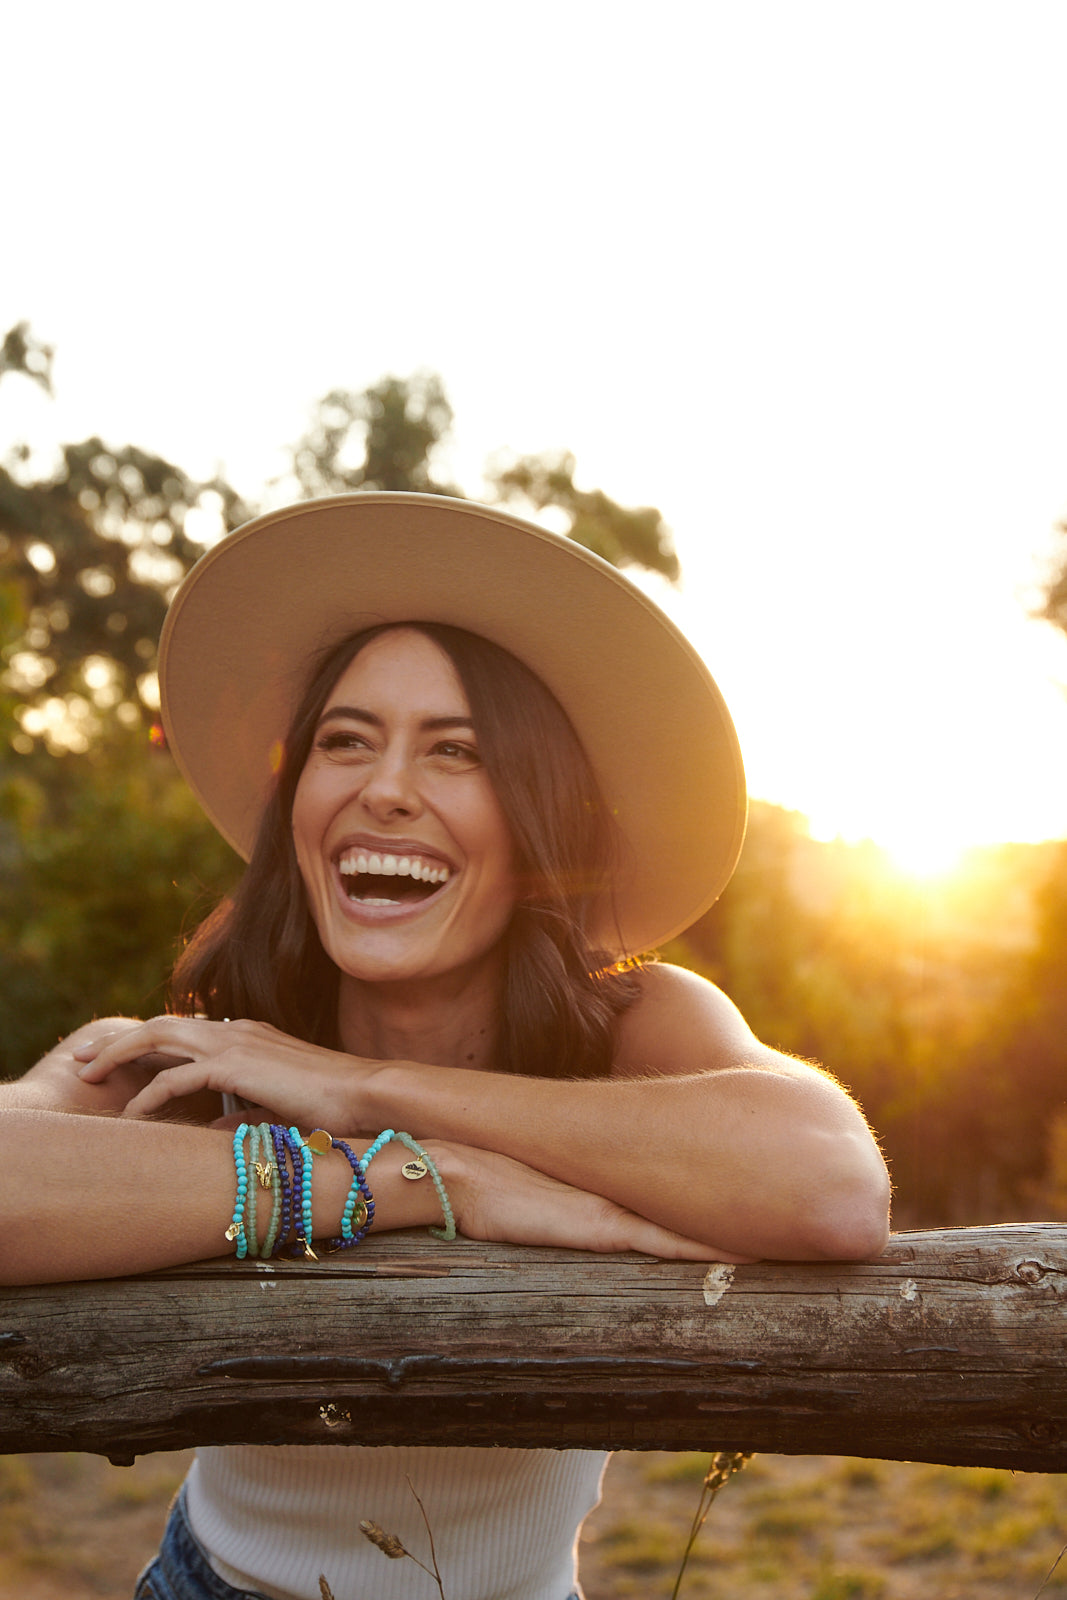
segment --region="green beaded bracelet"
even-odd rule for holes
[[[405,1132],[397,1132],[394,1137],[416,1156],[417,1161],[405,1163],[402,1169],[402,1175],[413,1180],[423,1177],[428,1172],[434,1184],[445,1218],[444,1229],[431,1227],[428,1232],[447,1243],[456,1239],[456,1226],[453,1212],[448,1196],[436,1165],[420,1144]]]

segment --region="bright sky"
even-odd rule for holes
[[[870,835],[921,862],[965,843],[1067,834],[1067,641],[1026,617],[1058,520],[1067,515],[1067,122],[1064,111],[1067,9],[1059,0],[706,0],[700,3],[360,3],[193,0],[162,10],[108,0],[89,8],[42,0],[5,18],[6,77],[0,107],[8,230],[0,265],[0,331],[23,317],[57,350],[55,403],[13,380],[0,388],[0,438],[48,442],[91,434],[160,451],[195,474],[221,467],[244,492],[259,495],[322,393],[425,367],[441,372],[458,418],[448,469],[475,496],[490,451],[571,448],[582,484],[661,509],[676,534],[685,584],[662,599],[704,653],[735,713],[754,794],[806,811],[821,834]]]

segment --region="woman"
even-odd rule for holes
[[[356,1151],[388,1129],[410,1133],[434,1182],[405,1181],[411,1151],[394,1141],[376,1149],[369,1171],[334,1152],[315,1158],[306,1218],[298,1202],[301,1153],[275,1147],[294,1189],[286,1232],[300,1251],[366,1220],[364,1183],[373,1184],[375,1230],[448,1221],[467,1237],[699,1259],[861,1258],[879,1253],[887,1233],[888,1182],[879,1153],[856,1106],[826,1074],[762,1046],[719,990],[680,968],[619,962],[668,940],[710,906],[733,870],[744,830],[744,785],[732,724],[706,669],[666,618],[616,572],[578,547],[494,510],[430,496],[361,494],[272,512],[221,542],[189,575],[167,616],[160,667],[168,743],[211,818],[251,863],[240,889],[194,939],[176,971],[173,1014],[144,1023],[112,1018],[80,1029],[6,1092],[2,1274],[8,1283],[123,1274],[211,1256],[267,1242],[269,1195],[250,1211],[234,1199],[245,1153],[233,1123],[325,1128]],[[201,1451],[143,1596],[261,1595],[316,1600],[322,1570],[339,1597],[415,1595],[411,1564],[386,1562],[358,1536],[361,1517],[419,1540],[407,1472],[428,1504],[450,1600],[561,1600],[574,1589],[575,1531],[595,1498],[602,1457],[591,1452],[228,1448]],[[158,1183],[163,1164],[185,1176],[179,1192]],[[220,1094],[243,1108],[220,1124]]]

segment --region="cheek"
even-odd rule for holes
[[[309,874],[318,855],[316,843],[321,834],[320,820],[317,816],[312,795],[301,778],[294,797],[291,824],[291,831],[296,858],[306,890],[310,890]]]

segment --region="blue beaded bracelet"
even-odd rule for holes
[[[353,1179],[343,1210],[340,1227],[340,1236],[330,1241],[330,1249],[335,1252],[354,1247],[366,1236],[373,1222],[375,1207],[372,1193],[367,1183],[363,1165],[345,1141],[338,1139],[331,1139],[332,1147],[339,1150],[344,1154],[352,1169]]]
[[[294,1125],[288,1129],[289,1145],[294,1155],[294,1163],[299,1162],[299,1178],[294,1172],[294,1214],[299,1202],[301,1227],[297,1232],[297,1245],[301,1246],[306,1259],[319,1260],[312,1246],[313,1231],[312,1171],[313,1163],[313,1150]]]
[[[281,1203],[278,1231],[270,1253],[272,1257],[277,1255],[285,1248],[292,1224],[292,1188],[289,1175],[289,1155],[285,1129],[279,1125],[270,1125],[269,1130],[275,1153],[276,1169],[280,1183]]]
[[[236,1242],[236,1254],[238,1259],[242,1259],[249,1253],[244,1224],[248,1185],[248,1175],[244,1152],[244,1141],[249,1129],[248,1123],[241,1123],[235,1131],[233,1137],[233,1152],[236,1176],[236,1193],[232,1220],[224,1235],[228,1242]]]

